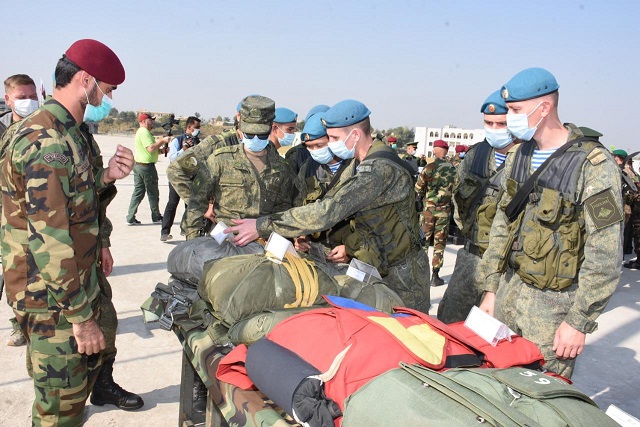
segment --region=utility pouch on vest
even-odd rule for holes
[[[491,227],[497,211],[497,203],[488,203],[480,206],[476,212],[476,223],[478,230],[476,234],[476,243],[480,250],[480,257],[485,252],[489,244],[489,239]]]
[[[464,219],[468,219],[471,210],[478,194],[484,186],[482,182],[475,177],[468,177],[453,191],[454,197],[460,218]],[[466,220],[463,227],[460,231],[467,238],[473,225],[473,221]]]
[[[541,193],[532,193],[534,200],[539,199],[522,226],[518,240],[512,246],[515,264],[514,269],[524,282],[541,289],[563,290],[574,283],[580,266],[584,258],[583,247],[584,221],[575,218],[575,208],[571,202],[565,199],[561,193],[555,190],[544,188]]]

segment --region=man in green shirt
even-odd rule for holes
[[[155,165],[158,160],[158,153],[160,148],[169,142],[169,137],[154,138],[150,131],[154,125],[155,117],[148,113],[141,113],[138,118],[140,126],[135,137],[135,146],[134,187],[128,212],[126,219],[128,225],[136,225],[141,223],[135,216],[138,208],[146,193],[148,196],[152,217],[153,223],[162,223],[162,217],[159,208],[159,200],[158,177]]]

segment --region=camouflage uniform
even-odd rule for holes
[[[72,324],[99,317],[100,293],[97,274],[98,234],[98,217],[97,192],[103,188],[103,171],[94,172],[92,168],[91,149],[72,116],[56,100],[48,100],[45,105],[23,122],[9,146],[1,167],[2,178],[0,186],[3,200],[2,225],[2,250],[8,299],[20,325],[30,343],[29,353],[32,361],[35,392],[32,420],[35,425],[80,425],[86,399],[101,361],[99,353],[89,356],[78,353],[77,344],[72,332]]]
[[[198,237],[202,228],[202,219],[212,199],[216,220],[232,226],[231,219],[253,218],[288,209],[292,206],[293,180],[288,164],[280,157],[272,144],[267,145],[266,168],[258,173],[245,153],[243,144],[217,149],[207,160],[205,168],[199,168],[192,184],[192,192],[189,200],[185,227],[186,239]]]
[[[544,215],[544,211],[538,212],[538,203],[528,203],[523,212],[513,223],[509,222],[504,210],[511,198],[509,190],[513,190],[515,181],[510,178],[514,167],[515,154],[526,144],[520,144],[517,150],[512,150],[508,156],[504,170],[503,193],[492,226],[489,246],[484,255],[481,263],[482,279],[482,290],[496,293],[494,315],[517,333],[537,344],[545,357],[546,368],[567,377],[571,376],[576,359],[556,360],[553,344],[556,331],[563,320],[582,333],[592,333],[597,327],[596,319],[604,309],[618,283],[622,256],[622,208],[620,172],[607,150],[596,147],[576,169],[563,171],[563,175],[576,172],[575,194],[566,196],[576,199],[573,211],[580,218],[566,225],[583,227],[574,250],[579,254],[551,266],[549,273],[557,277],[561,268],[574,268],[576,272],[573,284],[560,290],[546,287],[542,289],[523,281],[521,267],[514,263],[514,257],[530,253],[534,250],[546,250],[547,242],[555,240],[553,235],[548,239],[535,242],[514,240],[523,229],[538,224],[537,215]],[[569,141],[583,135],[573,124],[568,124]],[[542,256],[534,266],[544,266],[546,260]],[[604,201],[611,209],[598,206],[599,201]],[[608,221],[601,221],[599,217],[609,215]],[[558,215],[564,215],[567,210],[561,208]],[[585,260],[580,264],[581,254]],[[565,154],[556,160],[564,159]],[[559,205],[558,198],[554,202]]]
[[[216,149],[226,146],[237,145],[238,141],[236,128],[225,130],[220,134],[210,136],[204,139],[197,145],[186,151],[169,164],[167,171],[167,175],[171,184],[182,200],[188,205],[191,192],[191,187],[193,179],[202,166],[207,164],[207,160]],[[203,171],[204,174],[208,174],[208,171]]]
[[[454,218],[467,243],[458,250],[455,266],[447,288],[438,307],[437,318],[445,323],[452,323],[465,320],[472,307],[480,304],[480,274],[479,267],[482,256],[488,244],[491,225],[499,197],[499,177],[496,176],[495,152],[485,140],[470,149],[458,168],[453,188]]]
[[[414,205],[414,193],[412,187],[412,178],[403,167],[385,158],[366,159],[358,167],[356,175],[346,180],[334,196],[283,212],[258,218],[256,226],[260,236],[267,239],[272,231],[286,237],[296,237],[328,229],[346,218],[354,217],[351,232],[345,243],[348,255],[372,265],[378,269],[391,289],[398,293],[407,306],[426,312],[429,308],[429,267],[428,258],[420,248],[420,240],[417,216]],[[380,151],[395,152],[381,141],[375,141],[367,154],[368,157]]]
[[[640,261],[640,193],[637,186],[638,180],[638,175],[627,164],[622,170],[622,172],[629,180],[624,180],[622,188],[623,190],[623,195],[625,218],[625,230],[630,226],[630,234],[632,237],[634,249],[633,249],[636,255],[636,262]],[[629,266],[634,263],[633,262],[625,263],[625,266]]]
[[[426,240],[428,243],[433,235],[434,241],[434,248],[432,266],[433,270],[439,270],[443,263],[443,256],[448,235],[449,221],[451,210],[451,202],[453,181],[455,177],[455,168],[446,160],[437,158],[422,170],[415,185],[415,190],[423,200],[424,209],[423,214],[424,221],[422,225]]]

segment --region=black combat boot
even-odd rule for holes
[[[144,404],[143,400],[139,395],[126,391],[114,381],[112,376],[113,368],[113,360],[107,362],[102,366],[90,396],[90,401],[93,405],[102,406],[106,404],[111,404],[116,406],[121,409],[130,411],[140,409]]]
[[[439,277],[438,272],[439,274],[439,269],[433,269],[432,274],[431,281],[431,285],[432,287],[436,287],[444,285],[445,283],[443,279]]]
[[[193,394],[193,411],[205,414],[206,410],[208,391],[205,385],[197,374],[194,379]]]

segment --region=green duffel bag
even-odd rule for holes
[[[302,258],[297,258],[287,254],[282,263],[277,263],[264,255],[252,254],[234,256],[219,260],[211,261],[205,265],[204,274],[197,288],[200,296],[211,303],[214,315],[230,327],[239,321],[266,310],[276,310],[327,304],[321,295],[338,295],[338,284],[333,278],[314,266],[313,262]]]
[[[234,345],[243,344],[250,345],[267,334],[280,322],[296,314],[312,309],[322,307],[320,306],[313,306],[309,307],[302,307],[278,310],[270,310],[256,314],[246,319],[240,321],[235,324],[229,329],[228,334],[231,341]]]
[[[386,313],[393,314],[393,307],[405,307],[404,303],[400,297],[384,283],[380,281],[365,283],[361,281],[345,275],[334,276],[341,287],[339,296],[351,299],[375,308]]]
[[[436,372],[420,366],[401,364],[402,368],[389,371],[369,382],[346,400],[342,427],[430,426],[464,427],[478,424],[492,426],[565,427],[618,426],[615,422],[599,409],[591,399],[560,379],[548,376],[540,372],[522,368],[496,369],[453,369],[443,372]]]

